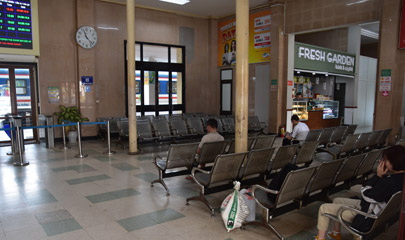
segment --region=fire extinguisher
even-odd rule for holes
[[[281,136],[283,139],[285,132],[285,130],[283,126],[280,131],[281,132]]]

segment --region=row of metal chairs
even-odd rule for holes
[[[256,202],[264,209],[266,214],[261,221],[257,221],[245,223],[244,225],[261,225],[267,227],[281,239],[283,239],[283,237],[270,222],[270,219],[285,212],[285,209],[296,209],[313,201],[318,200],[330,202],[328,195],[331,193],[335,193],[340,186],[344,186],[348,187],[359,182],[359,180],[363,181],[373,172],[373,167],[377,162],[380,157],[382,150],[380,149],[359,155],[324,163],[317,167],[311,167],[298,170],[288,173],[279,191],[272,190],[260,185],[253,185],[252,192]],[[396,215],[392,213],[390,202],[379,217],[390,211],[389,219]],[[359,235],[366,235],[371,234],[374,229],[380,224],[385,223],[382,221],[376,221],[372,229],[365,233],[359,233]],[[268,198],[268,193],[276,195],[274,202]],[[394,200],[397,204],[401,201]],[[395,194],[394,199],[399,198]]]
[[[300,165],[308,165],[312,162],[314,153],[319,142],[306,142],[298,149],[299,145],[293,145],[281,147],[277,149],[272,147],[272,141],[274,141],[274,136],[260,136],[255,139],[254,144],[245,155],[244,163],[237,176],[240,181],[247,180],[244,182],[259,181],[263,181],[271,175],[270,173],[278,171],[288,163]],[[157,156],[155,158],[154,163],[159,172],[159,179],[151,183],[161,183],[164,187],[169,195],[169,190],[164,182],[163,178],[193,173],[193,167],[201,164],[207,166],[214,163],[218,156],[233,155],[229,150],[231,143],[230,141],[219,141],[217,142],[208,142],[203,145],[200,152],[195,159],[198,143],[174,144],[170,145],[167,157]]]

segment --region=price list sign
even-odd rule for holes
[[[14,48],[25,49],[33,49],[32,38],[32,30],[31,7],[31,0],[0,0],[0,47]]]

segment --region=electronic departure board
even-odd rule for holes
[[[33,49],[33,45],[32,40],[33,40],[32,31],[31,0],[0,0],[0,47],[12,48],[27,49]]]

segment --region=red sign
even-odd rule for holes
[[[405,5],[403,1],[402,2],[401,19],[400,25],[399,40],[399,47],[400,49],[404,49],[405,47]]]
[[[382,94],[384,96],[388,96],[389,94],[389,92],[387,91],[383,91]]]
[[[293,81],[291,80],[288,81],[288,86],[293,86]]]

